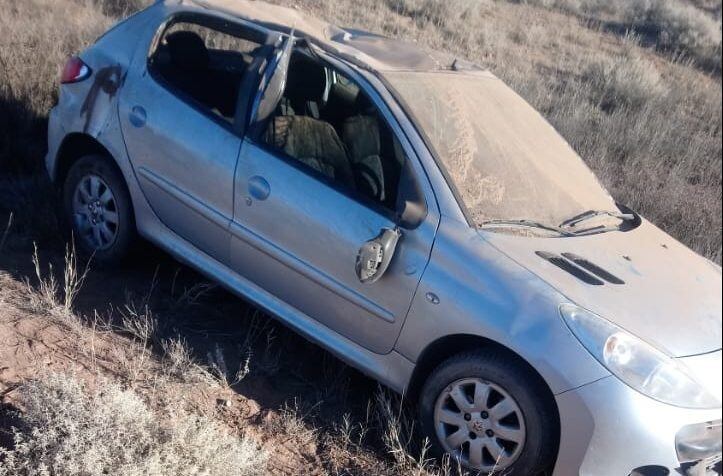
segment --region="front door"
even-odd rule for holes
[[[246,139],[242,146],[236,175],[235,212],[231,230],[231,264],[238,272],[299,311],[315,319],[344,336],[376,353],[387,353],[393,348],[429,257],[438,220],[436,212],[425,213],[413,227],[401,228],[394,206],[394,196],[405,193],[398,187],[399,175],[411,174],[416,181],[419,170],[410,161],[414,159],[396,138],[397,129],[389,126],[380,110],[373,110],[360,98],[347,102],[350,109],[345,111],[343,105],[332,112],[319,96],[300,102],[298,95],[314,89],[305,84],[303,89],[289,92],[283,100],[293,98],[298,103],[317,101],[309,110],[320,112],[313,117],[300,112],[269,118],[269,127],[283,129],[281,137],[266,130],[258,139]],[[361,281],[357,262],[361,248],[384,231],[397,229],[401,235],[388,267],[378,280]],[[314,65],[300,60],[291,62],[293,68],[303,63],[304,77],[335,78],[331,71],[313,71]],[[356,89],[335,92],[331,84],[318,85],[319,94],[341,94],[339,98],[329,98],[329,103],[362,93]],[[361,191],[365,171],[374,176],[370,181],[387,186],[385,195],[366,187],[366,194]],[[388,160],[397,166],[389,166],[386,176],[381,172],[379,160]],[[287,84],[292,88],[296,81],[291,70]],[[364,151],[363,161],[354,156],[355,150]],[[419,199],[433,206],[429,196],[422,195]],[[362,147],[357,139],[369,136]]]

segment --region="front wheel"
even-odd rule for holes
[[[505,353],[481,352],[462,353],[445,361],[434,370],[424,385],[420,398],[420,418],[424,432],[437,449],[449,454],[454,461],[459,461],[463,467],[481,474],[497,474],[526,476],[535,475],[547,469],[552,464],[557,446],[557,420],[546,392],[533,372]]]
[[[102,155],[90,155],[78,159],[69,170],[62,191],[64,216],[71,228],[74,240],[83,254],[102,264],[113,264],[119,262],[129,251],[135,239],[135,225],[130,196],[123,177],[113,161]]]

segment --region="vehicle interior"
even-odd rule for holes
[[[270,47],[248,40],[195,24],[181,22],[173,25],[167,30],[151,58],[151,67],[173,88],[182,92],[230,123],[235,114],[238,95],[246,72],[256,60],[266,58],[270,52]]]
[[[348,190],[392,211],[396,211],[399,180],[406,159],[400,144],[374,104],[357,84],[322,62],[307,50],[299,47],[291,55],[285,90],[276,111],[263,126],[262,141]],[[270,56],[270,47],[196,24],[179,22],[167,29],[150,59],[150,66],[167,84],[229,123],[234,120],[239,92],[251,78],[244,73]]]
[[[400,144],[377,108],[364,92],[352,81],[303,50],[297,50],[292,54],[285,90],[275,113],[267,123],[263,140],[269,145],[281,151],[328,178],[391,210],[395,210],[400,176],[405,160],[405,156]]]

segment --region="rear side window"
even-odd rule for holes
[[[229,122],[233,121],[240,87],[243,79],[255,57],[265,53],[262,44],[199,24],[184,21],[174,23],[165,30],[149,62],[152,73],[177,95],[223,120]]]

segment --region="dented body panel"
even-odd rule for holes
[[[439,364],[425,360],[437,343],[472,337],[505,348],[535,369],[555,397],[561,425],[561,448],[555,474],[625,476],[636,467],[654,463],[677,469],[682,463],[674,452],[677,433],[683,426],[721,419],[721,410],[686,410],[655,401],[621,383],[580,343],[560,315],[561,304],[573,303],[601,316],[683,362],[720,400],[721,348],[721,270],[644,220],[624,229],[585,236],[545,237],[532,233],[499,233],[476,228],[445,168],[440,166],[426,132],[387,81],[384,72],[425,71],[447,67],[451,58],[419,50],[415,45],[336,27],[292,9],[247,0],[161,1],[115,27],[79,56],[93,70],[89,80],[62,86],[58,104],[50,113],[46,165],[51,177],[62,187],[61,159],[65,142],[81,136],[105,149],[121,170],[129,190],[139,234],[212,279],[263,308],[301,334],[396,391],[404,393],[419,383],[419,369]],[[221,126],[165,91],[147,70],[148,55],[164,25],[176,14],[203,15],[267,32],[273,40],[294,29],[317,47],[319,56],[360,83],[389,121],[405,152],[426,204],[426,215],[416,227],[404,228],[392,217],[370,211],[328,186],[309,191],[292,188],[315,183],[295,168],[269,164],[270,156],[239,128]],[[384,229],[398,229],[400,233],[380,276],[360,282],[355,265],[360,248]],[[613,441],[615,428],[630,427],[630,437]],[[599,268],[588,271],[573,262],[581,257]],[[576,275],[580,270],[603,284],[589,284]],[[545,258],[562,256],[567,270]],[[259,201],[277,213],[263,213]],[[358,220],[345,226],[350,214]],[[582,162],[576,170],[589,173]],[[595,192],[601,203],[608,198]],[[524,151],[534,161],[534,151]]]

